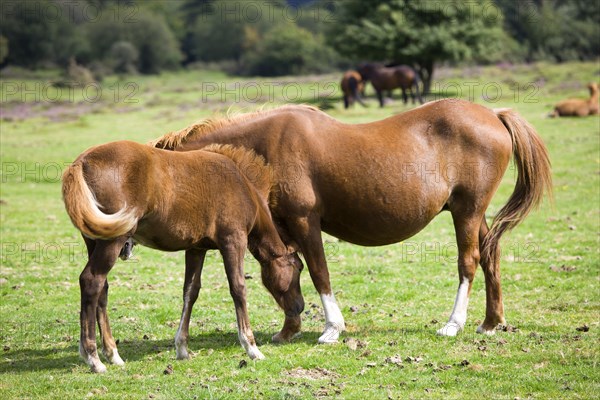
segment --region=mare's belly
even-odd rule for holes
[[[368,213],[362,215],[356,212],[352,217],[344,218],[334,218],[322,219],[321,223],[323,231],[340,239],[354,244],[366,246],[378,246],[396,243],[407,239],[413,236],[422,230],[439,212],[429,213],[426,215],[409,215],[397,216]]]
[[[321,224],[324,231],[341,239],[356,244],[370,246],[385,245],[394,243],[407,239],[421,231],[438,214],[445,208],[450,192],[449,186],[444,182],[432,183],[418,180],[403,182],[388,172],[386,178],[370,176],[361,180],[357,174],[354,179],[348,179],[330,186],[333,190],[321,190]]]

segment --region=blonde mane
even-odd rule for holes
[[[317,107],[306,105],[284,105],[276,108],[267,110],[261,109],[249,113],[239,114],[229,113],[223,117],[210,117],[199,121],[181,130],[170,132],[148,143],[149,146],[160,148],[173,150],[190,139],[208,134],[216,130],[262,116],[268,115],[283,111],[294,110],[301,110],[320,111]]]
[[[246,178],[259,192],[263,196],[268,199],[271,191],[274,184],[273,179],[273,171],[262,156],[257,154],[253,150],[242,147],[236,147],[229,145],[212,144],[201,149],[207,151],[223,155],[232,160],[240,171]]]

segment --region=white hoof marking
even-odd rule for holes
[[[479,325],[476,331],[477,333],[486,335],[491,336],[495,334],[495,329],[487,330],[484,327],[483,329],[483,325]]]
[[[331,344],[338,343],[339,336],[343,329],[343,328],[334,323],[327,323],[326,327],[321,336],[319,337],[318,342],[320,344]]]
[[[248,356],[253,360],[261,360],[265,359],[265,357],[260,350],[256,347],[250,347],[247,352]]]
[[[449,322],[442,328],[437,331],[437,334],[441,336],[453,337],[457,335],[460,330],[462,330],[461,326],[458,324],[453,322]]]
[[[115,348],[113,351],[112,357],[107,357],[109,360],[111,364],[122,366],[125,364],[121,357],[120,356],[117,349]]]

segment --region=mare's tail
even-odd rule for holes
[[[425,94],[424,91],[424,83],[423,86],[423,90],[419,91],[419,86],[422,82],[420,75],[415,69],[414,71],[415,75],[413,84],[415,89],[417,98],[421,105],[422,104],[424,103],[423,97],[421,97]]]
[[[497,116],[507,129],[511,136],[513,144],[513,154],[518,174],[515,188],[507,203],[501,209],[496,216],[489,231],[481,244],[482,259],[495,260],[499,259],[499,242],[503,234],[517,226],[528,214],[531,210],[539,206],[545,194],[552,196],[552,187],[551,166],[547,150],[544,144],[534,128],[515,111],[507,109],[493,110]]]
[[[359,89],[359,82],[356,77],[352,76],[351,76],[348,81],[349,87],[353,96],[362,106],[366,107],[366,105],[363,101]]]
[[[137,221],[135,209],[128,209],[126,205],[121,210],[114,214],[106,214],[100,210],[100,206],[85,179],[83,171],[83,161],[78,160],[67,168],[62,177],[62,191],[64,204],[67,212],[73,224],[86,236],[93,239],[111,239],[125,234],[135,227]]]

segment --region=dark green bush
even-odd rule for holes
[[[274,76],[300,74],[325,72],[335,68],[336,54],[326,45],[322,36],[316,36],[304,29],[292,24],[282,24],[267,32],[264,37],[257,45],[255,51],[248,52],[243,61],[242,73],[251,75]]]
[[[138,71],[136,67],[139,56],[138,50],[136,48],[131,42],[125,41],[118,41],[111,46],[110,52],[110,59],[111,59],[114,72],[123,74],[124,73],[134,74]]]

